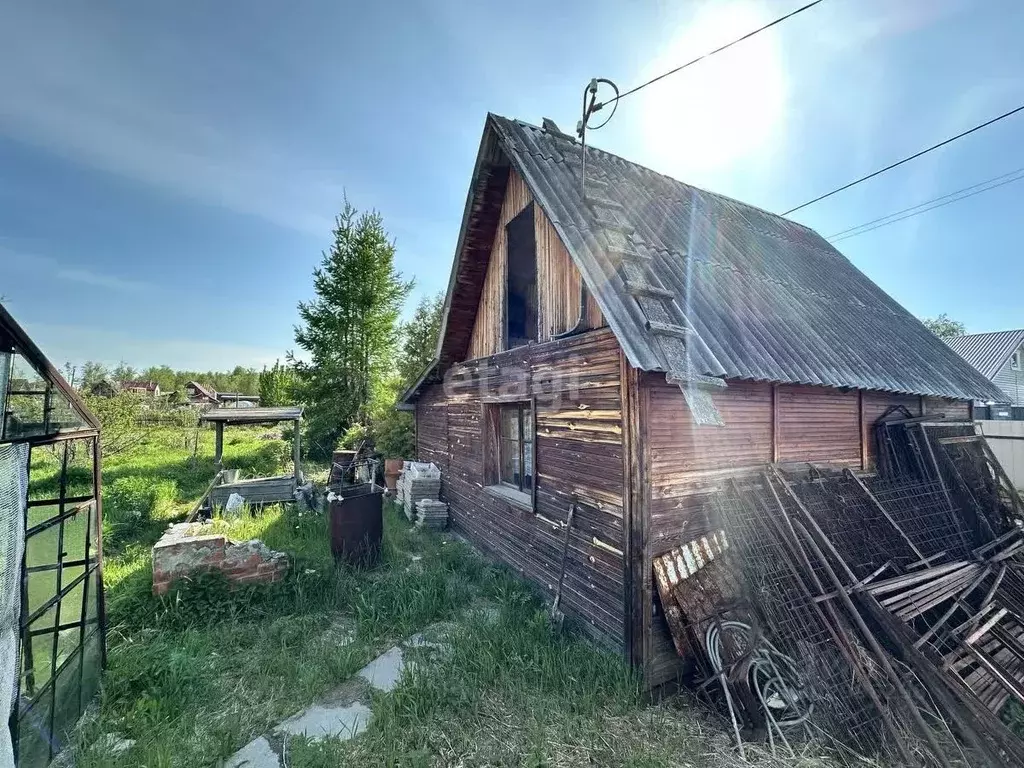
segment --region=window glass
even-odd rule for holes
[[[532,408],[530,404],[501,405],[500,417],[499,454],[499,482],[510,485],[521,491],[528,491],[532,488],[534,455],[532,437]]]
[[[501,440],[501,460],[500,481],[519,487],[519,446],[517,441],[509,440]]]
[[[53,434],[61,430],[79,429],[87,425],[67,398],[51,384],[21,355],[16,353],[11,362],[8,396],[3,421],[3,438],[14,440]]]
[[[503,406],[501,410],[501,438],[508,439],[516,440],[519,436],[519,429],[520,407],[515,406]]]

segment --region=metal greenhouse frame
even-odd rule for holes
[[[25,768],[47,765],[69,740],[73,728],[96,691],[106,659],[102,556],[101,466],[100,424],[78,395],[1,305],[0,310],[0,574],[0,676],[6,688],[0,695],[9,712],[9,729],[0,735],[0,766],[16,764]],[[54,468],[45,475],[31,477],[32,464]]]

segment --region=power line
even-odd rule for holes
[[[721,52],[766,30],[823,2],[823,0],[815,0],[728,43],[700,56],[631,89],[614,97],[606,102],[596,104],[591,112],[598,111],[605,106],[616,103],[620,100],[647,87],[700,61]]]
[[[826,239],[830,241],[871,225],[929,205],[936,202],[944,200],[1006,178],[1024,172],[1024,166],[1010,172],[996,176],[938,197],[927,200],[921,203],[846,229],[829,235]]]
[[[988,126],[1024,110],[1024,104],[1011,110],[918,152],[831,191],[781,213],[782,217],[792,213],[884,173]]]
[[[1014,182],[1024,180],[1024,167],[958,190],[876,219],[834,234],[825,239],[836,243],[945,206]]]

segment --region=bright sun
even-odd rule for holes
[[[642,91],[643,131],[647,147],[668,174],[683,177],[727,168],[770,149],[783,130],[786,79],[781,47],[774,31],[766,31]],[[753,2],[716,3],[703,4],[640,79],[642,81],[673,68],[734,39],[770,21],[770,12]]]

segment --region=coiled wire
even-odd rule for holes
[[[807,722],[813,713],[814,705],[806,697],[802,680],[794,660],[781,652],[766,638],[743,621],[712,621],[705,632],[704,644],[707,657],[723,691],[740,755],[745,759],[738,719],[728,681],[742,674],[757,697],[768,723],[767,733],[772,753],[776,755],[776,735],[792,756],[796,756],[782,729],[802,726],[810,734]],[[739,659],[731,665],[728,672],[723,661],[723,635],[728,635],[743,652]]]

